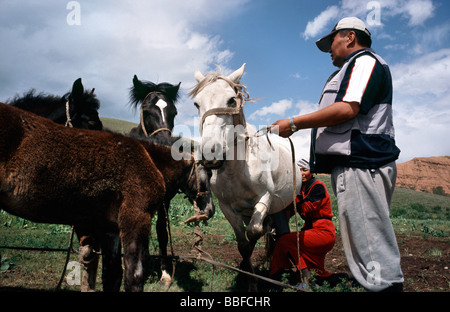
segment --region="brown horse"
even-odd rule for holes
[[[172,282],[171,276],[168,272],[170,262],[167,256],[168,233],[167,230],[167,214],[171,200],[179,191],[183,192],[192,203],[195,201],[199,211],[199,215],[190,218],[191,221],[206,220],[212,217],[215,212],[210,186],[211,171],[205,169],[203,165],[195,161],[190,151],[192,150],[190,141],[179,137],[147,137],[135,137],[147,151],[158,169],[163,174],[166,191],[164,199],[164,205],[158,208],[157,215],[156,229],[159,248],[159,254],[161,257],[161,277],[160,282],[167,285]],[[90,245],[80,248],[85,271],[82,283],[82,291],[93,291],[95,288],[96,274],[98,262],[98,256],[93,249],[99,246]],[[176,158],[181,160],[175,160],[172,154],[172,148],[176,148]]]
[[[80,241],[81,245],[96,245],[101,248],[103,260],[103,286],[105,291],[119,291],[122,279],[121,248],[123,244],[124,280],[125,291],[142,291],[146,276],[144,266],[148,253],[148,241],[152,216],[163,206],[167,181],[174,181],[187,174],[191,167],[186,165],[162,172],[156,166],[152,156],[140,141],[111,133],[69,128],[57,124],[28,112],[0,103],[0,208],[12,214],[37,222],[64,224],[74,225],[78,237],[87,237],[86,241]],[[161,150],[170,153],[170,147]],[[155,144],[154,154],[157,149]]]
[[[161,269],[162,273],[160,282],[167,285],[171,283],[171,277],[168,272],[170,262],[167,257],[167,246],[168,242],[167,221],[166,215],[169,208],[171,199],[181,190],[185,194],[192,204],[194,200],[201,214],[196,217],[205,220],[209,219],[215,214],[215,208],[210,187],[210,180],[212,172],[204,167],[201,163],[195,162],[193,154],[191,152],[193,143],[187,139],[179,137],[174,137],[157,136],[145,138],[141,137],[137,137],[149,153],[157,167],[162,173],[165,178],[166,193],[164,201],[164,207],[159,208],[156,226],[160,257],[161,255]],[[185,174],[176,175],[171,173],[177,169]],[[173,153],[175,148],[176,159],[182,158],[179,160],[174,160]],[[195,221],[195,216],[189,220]],[[174,179],[175,175],[179,179]]]

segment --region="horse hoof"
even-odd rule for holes
[[[161,278],[159,282],[161,286],[169,286],[172,282],[172,280],[170,276],[167,272],[164,271],[162,274]]]

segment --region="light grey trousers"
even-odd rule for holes
[[[332,186],[338,205],[340,231],[344,249],[350,270],[357,281],[366,289],[370,291],[380,291],[390,286],[394,283],[400,283],[404,281],[400,263],[400,255],[393,227],[389,217],[390,203],[394,191],[397,173],[395,161],[377,169],[363,169],[344,167],[336,167],[333,171],[331,177]]]

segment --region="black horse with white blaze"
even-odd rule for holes
[[[142,136],[161,136],[170,137],[174,126],[174,121],[177,111],[175,104],[179,97],[178,93],[181,82],[177,85],[173,85],[169,83],[164,83],[156,84],[152,82],[139,80],[135,74],[133,81],[133,86],[130,90],[130,105],[136,109],[140,107],[140,125],[132,129],[130,134]]]

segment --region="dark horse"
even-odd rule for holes
[[[57,123],[65,125],[70,123],[73,127],[94,130],[102,130],[103,126],[98,113],[100,106],[99,101],[94,93],[94,89],[85,91],[80,77],[73,83],[72,90],[61,97],[42,93],[36,95],[34,89],[30,90],[22,96],[16,95],[13,99],[8,101],[7,104],[32,112],[38,115],[49,119]]]
[[[133,81],[133,86],[130,90],[130,105],[136,109],[140,107],[140,125],[137,127],[132,129],[130,134],[144,136],[161,136],[170,137],[174,126],[174,119],[177,114],[177,110],[175,104],[179,97],[178,93],[181,82],[177,85],[166,83],[155,84],[149,81],[140,81],[135,74]]]
[[[65,127],[20,109],[0,103],[0,208],[14,215],[38,222],[74,225],[78,237],[88,237],[85,241],[80,241],[81,246],[91,245],[102,249],[103,279],[104,291],[118,291],[121,285],[122,275],[121,247],[123,246],[124,286],[126,291],[142,291],[147,273],[144,266],[149,252],[148,247],[151,219],[164,203],[167,185],[179,183],[189,177],[194,160],[184,159],[176,161],[171,157],[171,148],[149,142],[144,145],[141,141],[109,132],[95,131]]]

